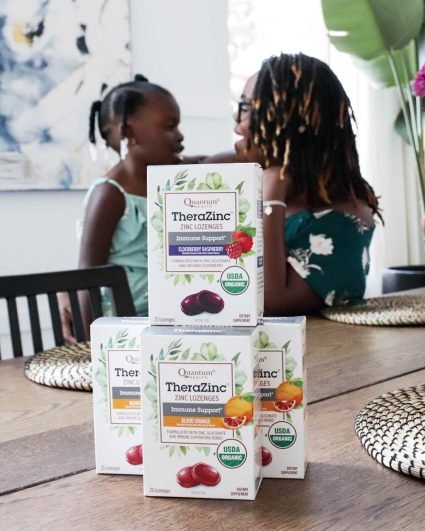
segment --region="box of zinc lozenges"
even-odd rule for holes
[[[148,496],[207,498],[221,498],[247,500],[255,499],[262,477],[261,455],[260,450],[261,439],[259,394],[255,380],[255,370],[258,360],[258,350],[255,346],[258,336],[258,328],[228,328],[152,327],[143,330],[142,377],[144,466],[144,494]]]
[[[255,326],[263,311],[262,175],[262,169],[258,164],[233,164],[154,166],[148,167],[148,232],[149,316],[152,325]]]
[[[263,324],[259,326],[260,332],[257,344],[259,351],[259,363],[258,376],[261,393],[261,423],[263,435],[262,452],[263,476],[267,478],[294,478],[303,479],[308,462],[307,455],[306,426],[307,407],[306,390],[306,373],[304,361],[305,347],[306,321],[305,317],[293,317],[291,318],[264,318]]]
[[[148,324],[148,319],[141,317],[126,318],[112,317],[102,317],[93,322],[90,329],[91,341],[92,375],[95,441],[96,472],[108,474],[143,474],[143,461],[140,388],[141,384],[141,332]]]

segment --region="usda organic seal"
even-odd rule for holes
[[[224,291],[231,295],[238,295],[244,293],[247,289],[249,285],[249,276],[246,270],[241,267],[237,266],[231,266],[224,270],[220,278],[220,282],[222,287]]]

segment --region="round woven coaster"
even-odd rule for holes
[[[371,456],[380,463],[399,472],[419,478],[425,479],[425,384],[404,389],[397,390],[383,395],[372,400],[357,414],[355,421],[355,430],[363,445]]]
[[[27,361],[24,369],[24,373],[27,378],[37,383],[48,386],[77,390],[92,391],[92,383],[90,347],[90,342],[82,342],[74,345],[66,346],[59,346],[36,354]]]
[[[425,325],[425,296],[421,295],[394,295],[396,296],[380,297],[367,299],[365,303],[353,306],[330,307],[322,310],[321,314],[328,319],[348,324],[367,325],[395,326],[406,325]]]

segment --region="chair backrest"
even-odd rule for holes
[[[78,291],[88,290],[93,318],[103,316],[100,288],[105,287],[110,288],[116,316],[135,316],[135,309],[126,274],[123,268],[118,266],[101,266],[92,268],[64,271],[0,277],[0,299],[6,299],[13,353],[15,357],[23,355],[22,344],[17,302],[17,297],[27,297],[32,339],[35,354],[43,350],[43,345],[38,305],[37,300],[37,295],[47,295],[55,345],[64,345],[57,294],[64,291],[69,294],[74,334],[78,342],[87,340],[82,320]]]

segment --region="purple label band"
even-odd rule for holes
[[[226,255],[226,252],[224,246],[216,245],[213,246],[209,245],[200,245],[196,246],[192,245],[188,246],[176,245],[168,245],[168,252],[169,256],[213,256]]]

